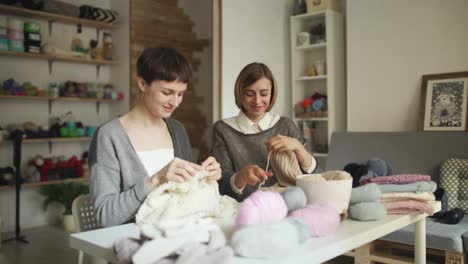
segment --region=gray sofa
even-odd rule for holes
[[[450,158],[468,159],[468,132],[349,132],[345,133],[333,133],[326,169],[330,170],[343,169],[348,163],[364,163],[371,158],[380,158],[386,160],[390,165],[394,174],[407,173],[414,173],[429,174],[435,182],[439,183],[439,169],[442,162]],[[458,225],[448,225],[436,222],[432,219],[427,218],[426,234],[426,244],[427,248],[445,251],[446,263],[464,263],[464,252],[468,252],[468,215]],[[413,225],[384,236],[383,240],[412,245],[414,244]]]

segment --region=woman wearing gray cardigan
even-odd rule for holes
[[[144,51],[137,61],[137,77],[139,92],[138,101],[129,113],[103,124],[96,132],[90,145],[89,160],[91,171],[91,191],[95,201],[96,216],[101,226],[110,226],[122,224],[133,220],[136,213],[149,192],[160,185],[170,181],[181,182],[190,178],[198,171],[204,169],[208,172],[211,180],[218,180],[221,176],[220,164],[212,157],[207,158],[201,166],[191,162],[192,158],[191,147],[187,133],[183,125],[169,117],[182,101],[183,96],[192,77],[191,69],[186,59],[174,49],[168,48],[149,48]]]
[[[216,122],[213,127],[211,153],[220,162],[222,170],[222,178],[218,181],[221,194],[228,195],[240,201],[244,200],[248,195],[257,190],[261,181],[266,180],[263,187],[274,185],[277,181],[272,172],[266,170],[268,151],[293,151],[304,173],[312,173],[317,167],[315,159],[312,155],[310,147],[296,126],[290,119],[269,113],[275,102],[278,88],[272,73],[268,67],[261,63],[251,63],[243,68],[236,80],[235,89],[235,98],[236,104],[241,110],[239,115]]]

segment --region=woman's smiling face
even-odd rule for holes
[[[242,104],[244,111],[248,118],[255,122],[262,118],[266,112],[270,105],[271,100],[271,96],[272,84],[270,80],[264,77],[260,79],[251,85],[243,89],[242,100]]]

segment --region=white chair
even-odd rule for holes
[[[93,201],[92,197],[88,194],[89,195],[82,195],[78,197],[73,201],[72,208],[72,214],[74,219],[75,227],[77,232],[82,232],[90,230],[98,229],[100,227],[95,217],[95,213]],[[80,249],[78,263],[81,264],[83,263],[84,254]]]

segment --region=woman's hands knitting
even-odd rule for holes
[[[313,157],[312,157],[301,143],[300,141],[295,138],[285,136],[281,135],[278,135],[271,138],[265,143],[267,147],[268,151],[274,151],[272,152],[279,151],[277,152],[291,151],[295,154],[300,166],[303,168],[308,168],[312,165],[312,161]]]
[[[239,188],[243,188],[247,185],[255,185],[260,182],[267,179],[267,178],[272,176],[274,174],[270,171],[266,171],[255,165],[248,165],[244,167],[236,174],[235,182],[234,180],[235,185]]]
[[[206,178],[210,181],[216,181],[220,179],[221,177],[221,167],[214,157],[210,156],[202,163],[202,167],[208,172],[208,177]]]
[[[195,175],[197,171],[204,169],[199,165],[176,157],[159,171],[150,177],[149,184],[151,189],[161,185],[169,181],[182,182],[189,179]]]

